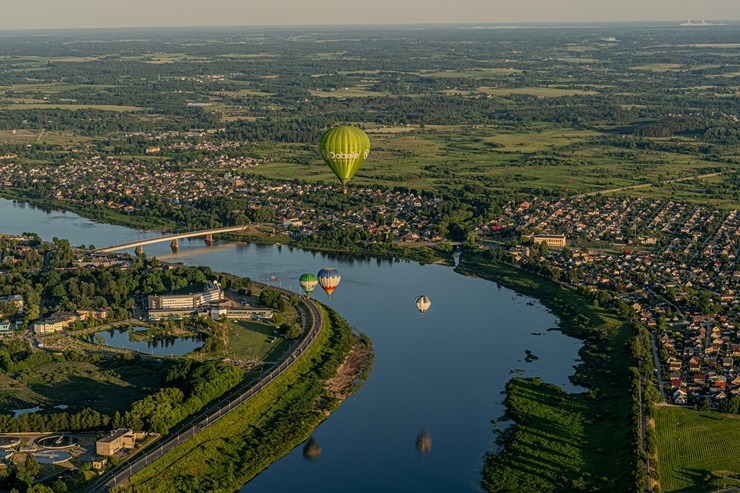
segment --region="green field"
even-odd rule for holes
[[[459,70],[437,71],[423,71],[418,74],[425,77],[442,78],[476,78],[494,75],[510,75],[522,73],[522,69],[506,68],[482,68],[474,70]]]
[[[366,130],[372,142],[370,155],[349,186],[374,185],[393,187],[402,182],[405,187],[430,190],[449,183],[482,185],[492,190],[506,191],[539,189],[572,193],[582,193],[656,182],[704,173],[718,167],[718,163],[677,152],[618,148],[605,139],[608,134],[592,130],[578,130],[548,125],[533,125],[528,131],[512,131],[494,127],[449,126],[421,128],[417,126],[370,127]],[[274,143],[274,160],[249,172],[268,178],[333,182],[336,178],[320,159],[317,151],[296,145]],[[680,198],[702,201],[704,197],[687,192]],[[668,188],[679,190],[687,189],[690,185],[675,183]],[[626,194],[650,194],[652,190],[622,192]],[[304,158],[308,165],[289,162]],[[712,202],[722,206],[720,199]]]
[[[563,146],[584,143],[602,136],[600,133],[588,130],[583,131],[568,129],[549,129],[539,132],[526,132],[510,133],[495,135],[487,139],[492,142],[503,146],[497,149],[501,152],[523,152],[528,153],[550,151],[555,150]]]
[[[14,132],[9,130],[0,130],[0,142],[10,144],[29,144],[38,140],[48,144],[71,145],[81,145],[91,142],[93,138],[82,136],[77,136],[62,132],[38,132],[26,130],[19,130]]]
[[[523,491],[527,489],[540,492],[562,491],[562,478],[566,477],[568,482],[578,480],[579,475],[587,471],[582,445],[587,439],[585,427],[587,406],[583,400],[574,395],[569,395],[556,386],[544,383],[537,379],[513,378],[507,386],[507,417],[526,424],[504,431],[504,435],[511,434],[515,448],[496,460],[490,458],[487,466],[491,479],[486,475],[484,485],[491,491]]]
[[[385,93],[366,90],[360,87],[350,87],[346,88],[343,88],[332,91],[312,90],[307,91],[313,96],[320,97],[348,98],[349,97],[378,97],[388,95]]]
[[[92,109],[104,111],[129,112],[140,111],[144,111],[144,108],[132,106],[102,105],[84,104],[45,103],[13,103],[3,106],[7,109],[64,109],[73,111],[83,109]]]
[[[502,88],[480,87],[478,91],[488,94],[501,96],[515,94],[525,94],[540,97],[555,97],[581,95],[593,95],[597,93],[595,91],[591,91],[575,89],[567,89],[555,87],[540,87],[518,88]]]
[[[225,355],[234,358],[252,360],[263,360],[272,354],[277,358],[283,352],[287,349],[291,342],[275,336],[273,331],[275,327],[266,323],[246,321],[239,321],[237,322],[228,322],[228,347]]]
[[[268,97],[274,96],[274,94],[254,90],[246,89],[241,89],[234,95],[241,97],[249,96]]]
[[[656,72],[677,72],[686,70],[686,67],[684,65],[676,63],[656,63],[652,64],[648,64],[639,66],[630,67],[634,70],[642,70]]]
[[[116,86],[106,84],[90,85],[74,84],[58,82],[54,82],[50,83],[35,83],[4,85],[0,85],[0,91],[9,91],[21,93],[26,93],[31,92],[36,93],[53,94],[65,91],[71,91],[83,89],[87,90],[94,89],[108,89]]]
[[[740,417],[723,415],[713,412],[698,412],[690,409],[665,406],[657,409],[656,420],[660,481],[664,492],[702,492],[715,491],[721,488],[740,487]],[[738,479],[727,478],[727,471],[735,473]]]

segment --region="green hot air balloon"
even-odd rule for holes
[[[308,273],[304,273],[306,274],[301,275],[299,279],[299,283],[302,288],[306,293],[309,298],[311,293],[315,288],[318,284],[318,278],[314,274]]]
[[[343,188],[343,193],[347,194],[346,182],[352,178],[364,162],[370,152],[370,141],[366,133],[355,127],[340,125],[330,129],[323,134],[319,144],[319,148],[324,161],[339,179]]]

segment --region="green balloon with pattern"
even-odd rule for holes
[[[352,178],[362,165],[369,154],[370,148],[370,141],[365,132],[358,128],[346,125],[340,125],[327,130],[320,139],[319,148],[323,159],[340,181],[343,188],[343,194],[347,193],[346,183]]]

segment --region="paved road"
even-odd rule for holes
[[[177,433],[169,435],[159,443],[149,447],[145,453],[139,455],[120,465],[105,475],[93,485],[85,491],[89,493],[100,493],[127,480],[130,476],[136,473],[180,444],[186,441],[230,412],[271,382],[291,366],[302,352],[310,346],[318,334],[323,322],[322,314],[313,301],[301,298],[302,303],[298,305],[304,327],[308,329],[305,337],[287,354],[285,359],[268,373],[260,380],[249,384],[240,388],[210,407],[207,411],[194,421],[186,423]],[[295,294],[287,290],[276,288],[271,288],[282,292],[285,297]]]
[[[668,397],[665,392],[664,387],[663,380],[662,369],[658,352],[657,345],[657,341],[655,335],[651,332],[649,332],[649,336],[651,341],[651,346],[654,365],[656,377],[661,398],[662,402],[669,402]]]

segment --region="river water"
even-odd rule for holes
[[[330,300],[318,288],[313,296],[334,308],[356,328],[372,337],[376,356],[374,368],[363,389],[351,397],[313,433],[322,451],[319,460],[305,460],[300,446],[275,463],[239,491],[246,493],[288,492],[479,492],[484,453],[495,449],[492,420],[504,411],[502,393],[513,369],[575,391],[568,379],[578,359],[579,341],[547,329],[557,325],[557,319],[536,300],[519,295],[492,282],[461,276],[448,267],[400,261],[340,257],[291,248],[216,241],[208,248],[201,239],[180,241],[180,250],[173,255],[167,242],[145,247],[145,254],[191,265],[201,265],[298,291],[297,277],[331,265],[339,270],[343,279]],[[0,233],[37,232],[45,241],[56,237],[69,239],[72,245],[113,245],[152,235],[126,228],[94,223],[71,213],[49,212],[0,198]],[[416,437],[425,429],[432,438],[432,449],[424,455],[416,449]],[[428,296],[433,304],[423,317],[415,310],[414,298],[422,293]],[[528,349],[539,358],[529,363],[524,360]]]

